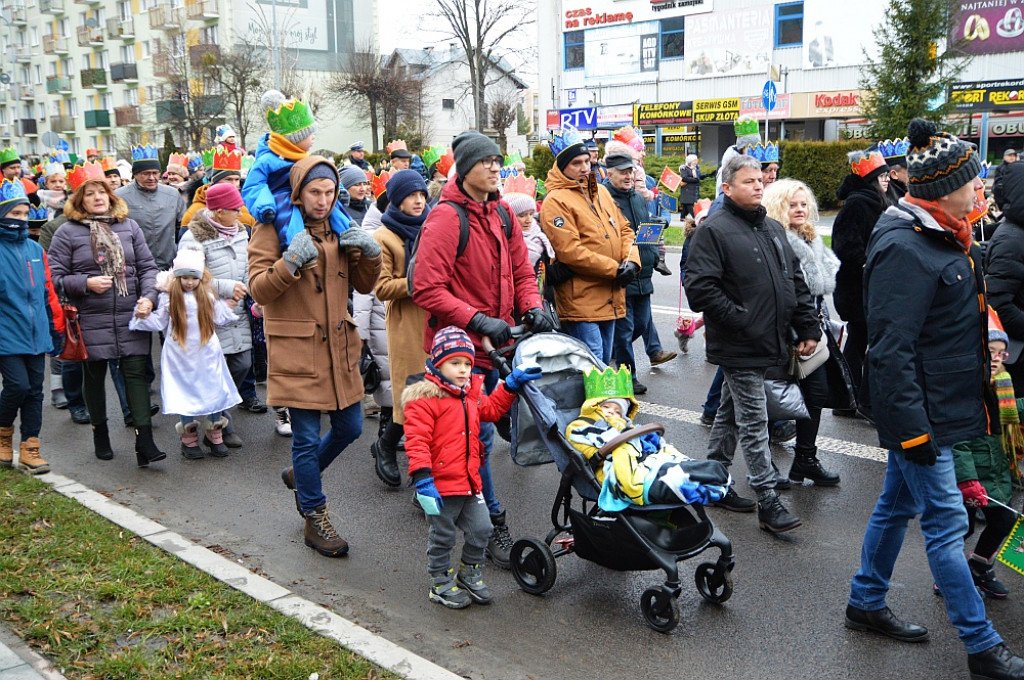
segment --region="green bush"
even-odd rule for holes
[[[811,188],[821,209],[835,209],[839,203],[835,193],[843,179],[851,172],[847,152],[865,149],[869,142],[862,141],[845,141],[823,142],[814,141],[798,142],[782,141],[780,145],[780,177],[789,177],[803,181]]]
[[[644,159],[645,172],[655,179],[659,179],[665,167],[669,167],[678,174],[680,166],[684,164],[685,156],[659,156],[647,155]],[[701,180],[700,187],[700,198],[714,198],[715,180],[715,167],[702,162],[699,166],[701,175],[710,175]]]
[[[534,149],[530,158],[524,160],[527,176],[546,181],[548,173],[551,168],[554,164],[554,156],[546,145],[538,145]]]

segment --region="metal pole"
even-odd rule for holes
[[[280,77],[280,51],[278,41],[278,37],[276,11],[276,0],[271,0],[272,16],[272,34],[271,39],[272,49],[274,53],[274,66],[275,88],[280,90],[281,86]]]
[[[989,112],[984,110],[981,114],[981,126],[979,132],[979,144],[980,156],[982,160],[987,160],[988,150],[989,120]],[[969,125],[969,126],[973,124],[973,113]]]

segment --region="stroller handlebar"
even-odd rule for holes
[[[496,348],[489,336],[482,336],[481,341],[481,345],[492,361],[494,365],[499,371],[499,375],[503,378],[511,373],[512,368],[506,359],[507,356],[514,351],[518,341],[523,339],[531,334],[527,326],[522,324],[510,328],[511,336],[514,341],[513,344],[500,348]]]

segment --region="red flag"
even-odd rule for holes
[[[672,170],[670,167],[666,166],[663,171],[659,180],[659,183],[667,187],[671,191],[676,191],[682,182],[681,176]]]

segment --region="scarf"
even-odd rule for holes
[[[969,251],[973,241],[973,232],[969,221],[965,218],[957,219],[941,207],[937,202],[913,197],[908,194],[902,199],[928,212],[942,228],[951,232],[957,242],[965,251]]]
[[[554,260],[555,253],[548,238],[535,220],[531,219],[531,224],[529,229],[523,232],[524,239],[526,244],[530,261],[532,266],[536,267],[538,261],[546,254],[549,260]]]
[[[90,228],[90,242],[93,256],[103,275],[113,277],[116,293],[125,298],[128,294],[126,279],[126,268],[124,248],[119,238],[112,230],[110,225],[115,222],[115,218],[109,215],[93,216],[83,219],[83,223]]]
[[[381,218],[383,225],[402,239],[405,253],[405,276],[407,274],[412,255],[412,249],[422,226],[429,212],[429,207],[425,207],[424,211],[419,216],[412,216],[401,212],[395,204],[390,203]]]
[[[1014,391],[1010,374],[1004,370],[993,377],[993,383],[998,401],[999,415],[1002,428],[1001,441],[1003,450],[1007,458],[1010,471],[1018,481],[1021,477],[1021,467],[1024,460],[1024,429],[1021,425]]]
[[[465,386],[461,387],[457,386],[444,376],[428,357],[425,365],[426,371],[425,378],[453,396],[463,398],[466,396],[472,383],[472,376]]]
[[[227,243],[231,243],[233,239],[238,232],[238,224],[231,226],[224,226],[215,221],[213,217],[214,213],[207,209],[204,216],[207,221],[214,227],[218,233]]]

